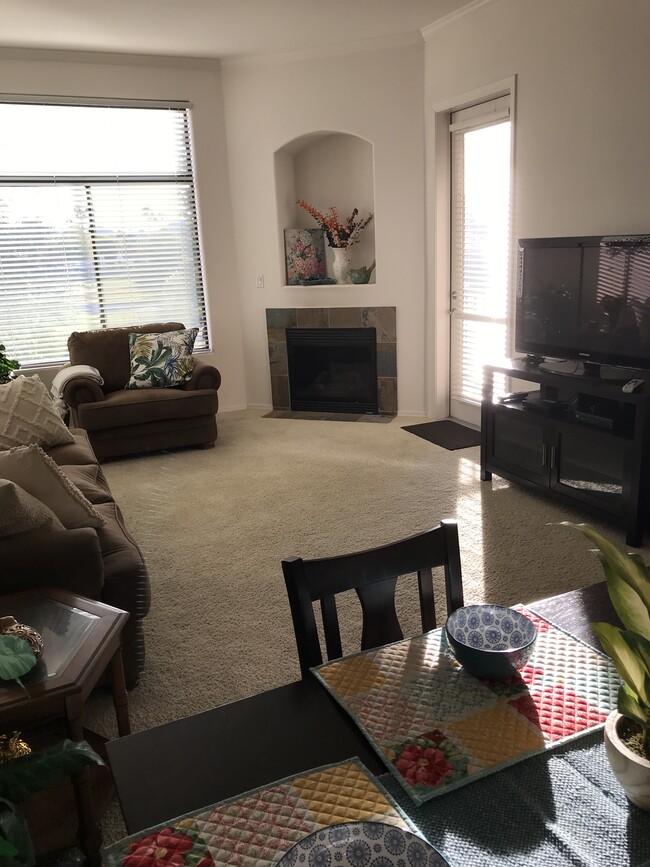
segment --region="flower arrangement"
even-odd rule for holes
[[[359,212],[356,207],[348,218],[343,224],[335,207],[330,207],[324,214],[303,200],[298,200],[297,204],[311,215],[324,231],[330,247],[346,249],[359,242],[361,233],[374,217],[370,212],[365,219],[357,219]]]

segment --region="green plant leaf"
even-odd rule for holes
[[[604,570],[611,600],[614,607],[625,626],[650,638],[650,579],[647,567],[638,554],[626,552],[608,540],[591,526],[583,523],[561,522],[562,525],[577,529],[599,548],[598,555]]]
[[[100,756],[94,752],[88,743],[84,741],[78,742],[66,740],[23,757],[16,758],[4,763],[0,767],[0,796],[19,803],[30,795],[48,787],[61,778],[73,774],[89,763],[104,764]]]
[[[645,668],[646,677],[650,678],[650,640],[639,634],[625,629],[622,634],[624,637],[633,653],[638,657],[641,663]],[[650,692],[648,698],[650,704]]]
[[[6,839],[0,835],[0,856],[13,856],[18,854],[18,849]]]
[[[17,679],[32,669],[36,663],[36,658],[27,641],[14,635],[0,635],[0,679],[7,680]]]
[[[35,863],[35,856],[30,831],[24,818],[13,803],[0,797],[0,839],[4,845],[0,851],[0,867],[16,867],[16,865],[24,865],[29,867]]]
[[[634,691],[637,696],[643,695],[645,687],[645,667],[635,654],[626,641],[622,630],[610,624],[602,623],[592,623],[591,627],[598,636],[605,651],[612,659],[622,680]]]
[[[617,701],[617,706],[619,713],[628,718],[635,720],[644,727],[647,725],[647,715],[633,696],[628,693],[623,686],[621,687],[618,694]]]

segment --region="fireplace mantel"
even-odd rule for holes
[[[335,308],[271,308],[266,310],[268,344],[273,410],[288,410],[290,406],[287,360],[286,328],[375,328],[377,332],[377,373],[379,413],[389,415],[397,415],[396,316],[396,307],[341,307]]]

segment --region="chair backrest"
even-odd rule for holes
[[[156,323],[118,328],[111,328],[72,333],[68,339],[68,348],[71,365],[89,365],[98,369],[104,380],[103,391],[106,393],[123,389],[128,381],[130,374],[130,362],[129,333],[160,333],[184,329],[183,324],[175,322]]]
[[[320,602],[327,657],[332,660],[343,655],[336,602],[337,594],[354,588],[360,600],[363,618],[361,649],[365,650],[402,639],[403,635],[395,609],[395,593],[398,577],[413,573],[417,574],[423,632],[436,627],[432,567],[444,566],[447,614],[464,605],[457,524],[453,520],[442,520],[438,526],[419,534],[381,547],[335,557],[309,560],[293,557],[282,559],[282,566],[292,615],[302,677],[307,676],[310,668],[323,662],[313,606],[314,601]]]

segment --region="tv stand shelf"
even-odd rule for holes
[[[484,385],[481,412],[481,480],[490,481],[493,472],[502,477],[544,491],[555,498],[589,510],[624,527],[627,545],[641,546],[648,517],[650,486],[650,423],[648,394],[642,392],[622,393],[622,382],[545,371],[518,358],[484,367]],[[531,396],[502,404],[494,393],[494,375],[502,374],[531,385]]]

